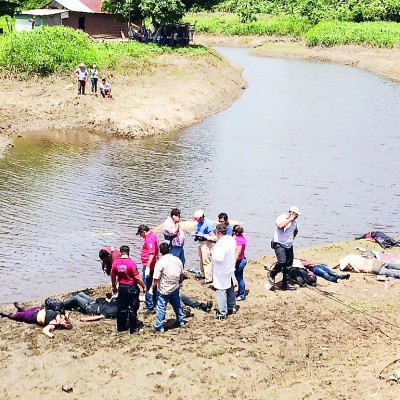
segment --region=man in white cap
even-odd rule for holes
[[[203,210],[200,209],[195,212],[193,216],[193,220],[198,222],[197,223],[194,234],[195,234],[195,241],[198,241],[198,245],[200,262],[200,267],[201,275],[204,279],[203,284],[207,284],[212,283],[213,279],[213,270],[211,258],[212,248],[214,240],[215,234],[215,228],[213,224],[209,219],[205,217]]]
[[[81,63],[79,67],[75,72],[78,79],[78,95],[83,94],[81,95],[85,95],[85,87],[88,76],[88,73],[83,63]]]
[[[297,288],[288,285],[288,269],[292,266],[294,254],[293,251],[293,242],[298,232],[297,218],[301,214],[297,206],[290,207],[288,212],[279,216],[276,221],[276,225],[273,239],[271,246],[274,250],[277,258],[277,262],[269,274],[269,282],[266,286],[267,289],[272,289],[275,284],[275,278],[279,271],[283,273],[282,283],[281,286],[282,290],[294,290]]]

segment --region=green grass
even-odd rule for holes
[[[7,22],[7,18],[8,20],[8,21],[11,25],[13,31],[15,28],[15,19],[11,17],[2,16],[1,18],[0,16],[0,28],[3,28],[4,33],[8,33],[9,32],[9,28]]]
[[[284,36],[288,35],[298,37],[305,33],[312,25],[306,18],[289,16],[278,16],[258,15],[257,22],[241,23],[235,14],[227,13],[189,13],[185,15],[184,20],[195,25],[196,32],[202,32],[232,36],[235,35],[275,35]]]
[[[87,65],[97,64],[102,69],[117,72],[122,72],[133,69],[138,71],[150,65],[158,55],[168,53],[187,54],[194,57],[206,56],[210,53],[204,47],[189,47],[173,49],[169,47],[160,47],[154,44],[142,44],[136,41],[119,43],[112,42],[98,43],[91,42],[86,34],[80,31],[60,26],[54,27],[43,27],[29,31],[7,34],[0,38],[0,65],[3,69],[24,75],[29,75],[33,74],[46,75],[74,70],[82,61]]]
[[[366,44],[377,47],[391,47],[400,44],[400,24],[392,22],[367,22],[357,23],[349,22],[330,21],[319,23],[308,31],[305,36],[307,45],[312,46],[320,45],[325,46],[331,46],[343,44],[357,44],[361,45]]]

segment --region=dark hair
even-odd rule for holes
[[[159,245],[160,253],[163,255],[168,254],[170,249],[169,248],[169,243],[164,242]]]
[[[227,231],[226,225],[224,224],[218,224],[216,227],[216,231],[222,234],[222,235],[226,235]]]
[[[228,221],[228,215],[226,213],[222,212],[218,215],[218,219],[221,219],[222,218],[226,221]]]
[[[99,258],[103,261],[107,259],[110,255],[110,254],[107,250],[103,249],[99,251]]]
[[[233,228],[233,232],[239,235],[242,234],[243,234],[244,230],[243,227],[242,227],[239,225],[234,225]]]
[[[175,209],[172,209],[170,214],[171,218],[173,216],[180,216],[181,212],[178,208],[173,208]]]
[[[121,255],[124,254],[129,256],[130,252],[130,250],[129,246],[125,245],[124,245],[120,247],[120,251]]]

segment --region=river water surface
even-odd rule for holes
[[[131,141],[106,139],[79,132],[44,132],[16,139],[16,146],[0,163],[0,278],[1,282],[0,303],[43,297],[109,281],[101,272],[97,255],[102,244],[131,245],[133,258],[138,261],[142,239],[134,235],[139,224],[158,225],[165,219],[172,207],[180,207],[183,219],[190,219],[196,208],[203,208],[212,220],[223,210],[233,219],[243,221],[248,241],[248,258],[254,258],[270,252],[269,245],[276,217],[292,205],[297,205],[304,214],[299,218],[300,230],[296,247],[307,247],[332,241],[351,239],[370,230],[382,230],[391,235],[399,235],[397,202],[400,194],[398,183],[398,156],[400,152],[400,134],[398,128],[398,111],[400,107],[400,86],[384,78],[352,68],[328,64],[249,56],[246,49],[220,48],[221,53],[244,68],[244,76],[250,86],[233,106],[195,126],[160,137]],[[188,235],[186,250],[189,266],[197,265],[195,244]]]

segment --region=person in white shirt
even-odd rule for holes
[[[180,222],[181,213],[179,209],[175,208],[171,210],[170,217],[168,217],[164,223],[163,228],[164,239],[170,242],[170,252],[181,260],[184,268],[185,264],[185,258],[184,249],[185,235],[179,224]]]
[[[281,215],[277,218],[272,247],[274,250],[277,258],[277,262],[269,274],[269,289],[273,288],[275,284],[275,278],[279,271],[283,273],[281,288],[283,290],[293,290],[297,289],[293,286],[288,285],[288,269],[292,266],[294,254],[293,251],[293,242],[298,232],[297,218],[301,214],[298,207],[292,205],[287,213]]]
[[[81,95],[85,95],[85,87],[88,76],[88,73],[83,63],[81,63],[79,67],[75,72],[78,80],[78,95],[83,94]]]
[[[105,78],[103,78],[101,83],[99,87],[100,88],[100,92],[103,98],[107,97],[111,98],[111,85],[107,83]]]
[[[212,259],[214,268],[213,277],[213,285],[216,290],[217,310],[215,317],[218,319],[225,319],[227,315],[236,313],[236,298],[234,289],[233,280],[235,270],[236,256],[236,241],[232,236],[228,236],[226,226],[225,224],[217,224],[216,229],[217,240],[212,253]]]

